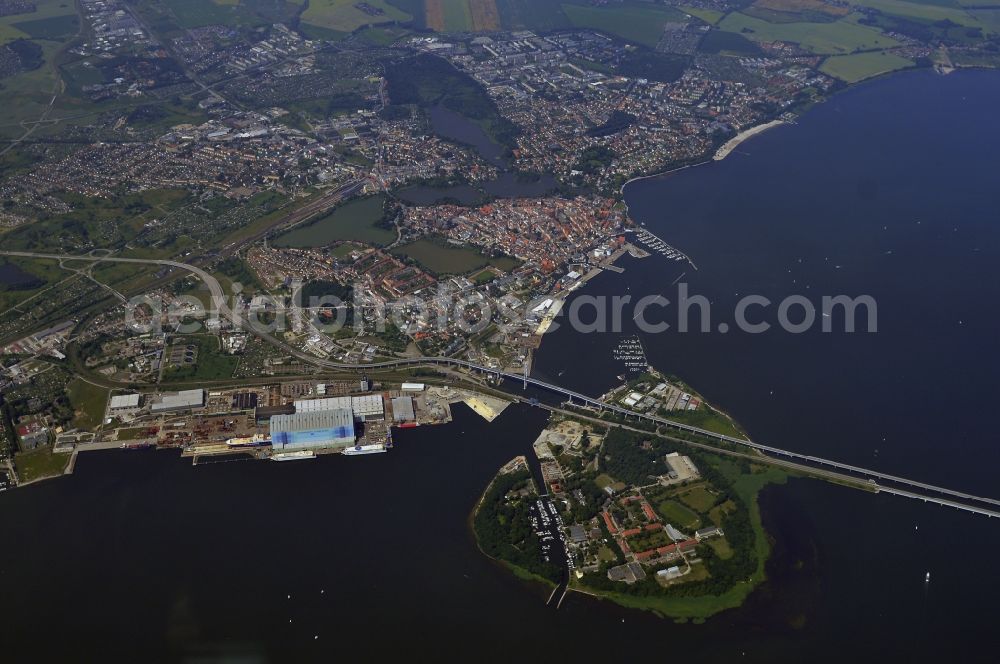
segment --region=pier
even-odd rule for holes
[[[639,229],[630,229],[625,232],[631,232],[635,234],[635,240],[652,252],[660,254],[667,258],[677,261],[686,261],[696,270],[698,269],[696,265],[687,254],[673,247],[650,231],[644,228]]]

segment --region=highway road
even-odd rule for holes
[[[991,516],[1000,516],[1000,514],[984,506],[1000,506],[1000,499],[979,496],[862,467],[766,445],[749,440],[725,435],[653,415],[632,411],[568,389],[530,377],[506,372],[459,359],[443,357],[401,358],[377,363],[345,364],[324,360],[300,351],[256,327],[229,307],[225,293],[217,279],[199,267],[177,261],[114,257],[103,255],[95,256],[5,251],[0,251],[0,255],[57,260],[69,259],[100,262],[117,262],[169,266],[190,272],[203,281],[209,290],[218,309],[218,315],[231,322],[235,326],[259,337],[291,356],[318,367],[339,370],[371,370],[434,366],[459,367],[522,383],[566,397],[569,402],[590,407],[681,431],[698,435],[702,437],[772,455],[783,456],[801,462],[804,468],[829,467],[845,473],[843,477],[871,481],[873,489],[962,509]],[[918,493],[914,489],[950,497],[944,498]],[[894,488],[883,483],[900,485]]]

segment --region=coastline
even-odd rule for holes
[[[625,187],[635,182],[662,177],[673,173],[725,159],[739,144],[767,130],[783,124],[788,124],[783,120],[777,119],[752,127],[739,133],[717,149],[711,158],[706,158],[701,161],[671,168],[651,174],[638,176],[631,178],[622,184],[619,190],[627,209],[628,205],[624,200]]]
[[[755,126],[751,128],[741,132],[721,146],[712,157],[713,161],[720,161],[724,159],[742,143],[747,140],[772,128],[785,124],[785,121],[779,119]]]
[[[495,557],[484,550],[475,527],[475,520],[486,496],[502,472],[502,467],[491,479],[477,501],[475,506],[466,519],[467,528],[479,552],[494,564],[508,571],[523,581],[537,583],[544,587],[555,589],[559,586],[550,580],[501,558]],[[531,482],[537,492],[534,477]]]
[[[633,177],[622,184],[619,190],[619,194],[623,197],[623,201],[627,211],[628,205],[624,198],[624,191],[627,186],[635,182],[662,177],[670,174],[676,172],[710,163],[711,159],[705,159],[696,163],[687,164],[651,174]]]

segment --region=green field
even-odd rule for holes
[[[606,474],[600,474],[595,478],[595,482],[600,489],[604,490],[608,487],[611,487],[615,491],[621,491],[628,487],[622,482],[618,481]]]
[[[683,19],[683,14],[673,9],[636,4],[627,4],[623,6],[605,7],[595,7],[571,4],[563,4],[562,9],[574,27],[594,29],[621,37],[627,41],[655,47],[662,36],[664,27],[667,22]]]
[[[737,11],[726,16],[718,25],[722,30],[742,34],[751,40],[760,42],[783,41],[799,44],[803,48],[817,54],[845,54],[863,50],[883,49],[898,46],[898,42],[874,29],[855,24],[850,17],[829,23],[783,23],[777,24],[750,17]]]
[[[472,17],[469,4],[466,0],[443,0],[444,26],[446,31],[451,32],[462,32],[471,31],[473,27],[472,22]]]
[[[490,264],[508,272],[519,263],[511,258],[489,258],[470,248],[450,246],[443,242],[430,239],[421,239],[394,249],[392,253],[399,255],[404,255],[414,260],[432,272],[439,274],[464,274]]]
[[[37,42],[42,48],[44,63],[41,67],[2,80],[0,90],[0,137],[21,137],[24,133],[24,127],[19,124],[23,121],[33,121],[39,119],[48,107],[58,81],[51,63],[63,45],[57,42],[41,40]],[[3,25],[0,23],[0,41],[3,41]]]
[[[551,30],[572,27],[561,8],[564,0],[496,0],[503,29],[518,29]]]
[[[709,540],[709,545],[721,559],[725,560],[731,558],[733,554],[732,549],[726,539],[717,537]]]
[[[716,411],[705,407],[693,411],[685,410],[671,411],[666,414],[667,419],[680,422],[725,435],[739,437],[744,437],[727,417]]]
[[[981,26],[981,22],[968,12],[959,7],[900,0],[850,0],[851,5],[876,9],[886,14],[930,21],[950,20],[956,24],[973,27]],[[985,5],[989,3],[974,3],[978,5]]]
[[[31,451],[17,454],[14,460],[19,479],[23,483],[29,482],[45,478],[62,475],[70,459],[70,454],[54,454],[50,446],[46,446]]]
[[[688,506],[700,513],[705,513],[716,503],[717,496],[700,485],[678,496],[680,500]]]
[[[905,58],[886,52],[865,53],[831,57],[826,60],[819,69],[825,73],[849,83],[853,83],[867,78],[913,66],[914,62]]]
[[[680,503],[673,500],[668,500],[660,503],[656,506],[656,510],[661,514],[666,521],[681,529],[685,529],[692,530],[700,527],[701,521],[698,515],[690,509]]]
[[[679,8],[683,11],[710,24],[715,25],[726,15],[724,13],[719,11],[694,7],[688,7],[687,6]]]
[[[984,31],[996,34],[1000,33],[1000,8],[994,8],[992,9],[981,9],[971,10],[970,12],[983,27]]]
[[[382,218],[385,200],[384,196],[379,195],[348,202],[307,225],[300,226],[279,237],[274,241],[274,245],[280,247],[307,248],[327,246],[337,241],[347,240],[377,244],[387,244],[396,239],[396,232],[374,225]]]
[[[23,32],[33,39],[62,40],[75,35],[79,29],[79,20],[75,13],[47,18],[23,21],[12,25]]]
[[[349,33],[363,26],[396,21],[405,22],[412,19],[411,15],[402,11],[384,0],[366,0],[367,4],[382,10],[383,14],[372,16],[355,7],[359,0],[310,0],[308,8],[302,15],[302,22],[326,29]]]
[[[386,27],[374,27],[363,29],[356,35],[375,46],[386,46],[411,33],[408,29],[391,26]]]
[[[253,25],[264,24],[264,20],[238,3],[219,0],[162,0],[172,13],[177,24],[182,28],[187,29],[217,24],[228,25]]]
[[[78,378],[68,385],[67,390],[71,405],[74,410],[74,418],[72,422],[73,427],[81,429],[92,429],[101,424],[105,413],[108,400],[108,390],[96,386]]]
[[[36,7],[36,12],[0,17],[0,45],[18,39],[35,37],[32,32],[36,33],[40,37],[56,38],[66,36],[68,27],[70,21],[76,21],[77,13],[74,0],[32,0]],[[75,34],[77,28],[73,28],[69,35]]]
[[[485,269],[471,277],[473,282],[478,285],[488,283],[495,278],[495,274],[491,270]]]

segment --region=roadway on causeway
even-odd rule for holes
[[[104,255],[97,256],[5,251],[0,251],[0,255],[43,259],[130,263],[167,266],[185,270],[195,275],[204,282],[211,294],[219,315],[237,327],[257,336],[292,356],[318,367],[342,370],[370,370],[425,366],[460,367],[512,380],[564,396],[570,401],[619,414],[625,417],[648,422],[768,454],[782,456],[801,462],[804,469],[812,464],[836,469],[844,473],[843,478],[856,481],[860,478],[870,481],[873,489],[990,516],[1000,516],[999,511],[961,502],[956,499],[984,505],[1000,506],[1000,499],[979,496],[833,460],[774,447],[710,431],[657,416],[637,412],[537,379],[494,369],[460,359],[440,357],[401,358],[383,362],[360,364],[344,364],[318,358],[300,351],[267,333],[260,330],[229,307],[225,293],[217,279],[197,266],[170,260],[113,257]],[[945,498],[918,493],[913,490],[921,490],[951,497]],[[900,485],[896,487],[877,484],[878,480]]]

